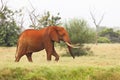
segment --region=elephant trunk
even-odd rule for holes
[[[73,48],[71,44],[67,42],[65,42],[71,55],[73,58],[74,60],[75,56],[73,54],[71,49]]]
[[[74,48],[73,44],[72,46],[71,43],[70,39],[67,33],[66,35],[63,39],[63,40],[67,46],[70,54],[73,58],[74,60],[75,57],[72,52],[72,48]],[[67,36],[67,37],[66,38],[66,36]]]

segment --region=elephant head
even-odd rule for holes
[[[62,27],[51,26],[48,32],[51,40],[59,43],[61,41],[65,42],[72,57],[75,58],[72,52],[71,48],[75,48],[71,45],[71,42],[67,31]]]

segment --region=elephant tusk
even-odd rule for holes
[[[67,45],[73,48],[81,48],[79,46],[75,47],[77,46],[74,46],[67,42],[65,42]]]

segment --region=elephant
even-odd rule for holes
[[[60,41],[61,41],[65,42],[72,57],[75,58],[75,57],[72,52],[72,50],[71,50],[73,46],[72,47],[71,43],[67,30],[64,30],[66,29],[60,26],[49,26],[38,30],[32,29],[28,29],[22,32],[20,35],[18,39],[16,52],[15,57],[15,62],[19,62],[20,58],[25,55],[26,55],[29,62],[30,62],[34,61],[32,59],[32,54],[33,52],[37,52],[42,50],[45,49],[47,56],[47,60],[49,61],[51,60],[51,56],[54,56],[55,57],[55,61],[58,61],[59,60],[59,56],[55,50],[54,46],[54,42],[56,42],[60,43]]]

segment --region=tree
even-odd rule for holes
[[[53,16],[52,13],[51,15],[49,11],[45,12],[41,17],[39,15],[35,15],[35,12],[34,11],[29,14],[30,18],[30,19],[32,23],[30,26],[31,27],[35,29],[38,29],[49,26],[56,26],[61,25],[60,19],[62,18],[59,16],[59,12],[56,16]]]
[[[59,16],[59,12],[56,16],[54,16],[48,11],[46,12],[41,16],[37,15],[35,15],[35,12],[31,12],[30,16],[29,14],[30,18],[30,19],[32,23],[30,27],[33,27],[35,29],[39,29],[43,27],[52,26],[56,26],[61,25],[60,19],[62,18]]]
[[[31,0],[28,0],[33,10],[31,11],[27,10],[29,11],[29,16],[32,23],[30,26],[31,27],[35,29],[38,29],[49,26],[54,26],[61,25],[60,19],[61,21],[60,13],[56,13],[58,14],[56,16],[52,15],[49,11],[45,12],[44,13],[41,17],[40,15],[35,13],[35,9],[31,2],[29,1]]]
[[[93,20],[93,22],[96,28],[96,36],[95,43],[97,46],[99,35],[98,34],[98,30],[102,21],[104,17],[104,15],[102,15],[100,21],[99,19],[98,24],[96,18],[95,20],[95,15],[93,15],[93,14],[90,10],[90,14]]]
[[[85,20],[81,19],[73,19],[71,20],[66,23],[65,23],[64,27],[65,26],[71,38],[72,43],[77,44],[75,43],[80,43],[80,44],[84,43],[88,43],[94,41],[94,34],[95,34],[93,30],[89,28],[87,22]]]
[[[110,43],[111,42],[110,39],[109,39],[106,37],[99,37],[98,42],[99,43]]]
[[[40,28],[38,20],[39,15],[35,15],[35,8],[31,13],[29,10],[29,16],[32,24],[29,26],[32,27],[34,29],[39,29]]]
[[[18,37],[19,31],[20,33],[20,28],[18,27],[14,18],[15,13],[11,10],[4,4],[2,0],[1,0],[2,6],[0,9],[0,46],[11,46],[15,45]]]
[[[99,32],[100,37],[105,37],[109,39],[111,43],[112,42],[114,43],[118,42],[116,43],[120,42],[120,35],[119,30],[115,31],[114,30],[113,28],[107,28],[103,29],[103,30]]]
[[[58,15],[60,14],[58,12],[56,16],[51,15],[49,11],[47,11],[47,13],[46,11],[40,19],[39,20],[39,24],[40,22],[41,26],[45,27],[50,26],[56,26],[61,24],[60,19],[62,18]]]
[[[79,44],[80,48],[77,48],[72,50],[74,54],[74,55],[78,56],[83,55],[91,55],[92,52],[91,52],[89,47],[84,47],[83,43],[89,43],[93,41],[94,41],[94,36],[95,32],[91,29],[89,27],[86,21],[82,19],[73,19],[69,21],[64,24],[64,25],[66,28],[68,32],[72,43],[77,45],[75,46],[78,46]]]
[[[61,21],[60,13],[56,13],[58,14],[56,16],[51,14],[49,11],[45,12],[44,13],[41,17],[40,15],[35,13],[35,9],[31,2],[30,1],[30,0],[29,1],[29,2],[33,10],[30,12],[28,9],[29,13],[29,16],[32,23],[30,26],[31,27],[35,29],[38,29],[49,26],[56,26],[61,25],[60,19]]]

